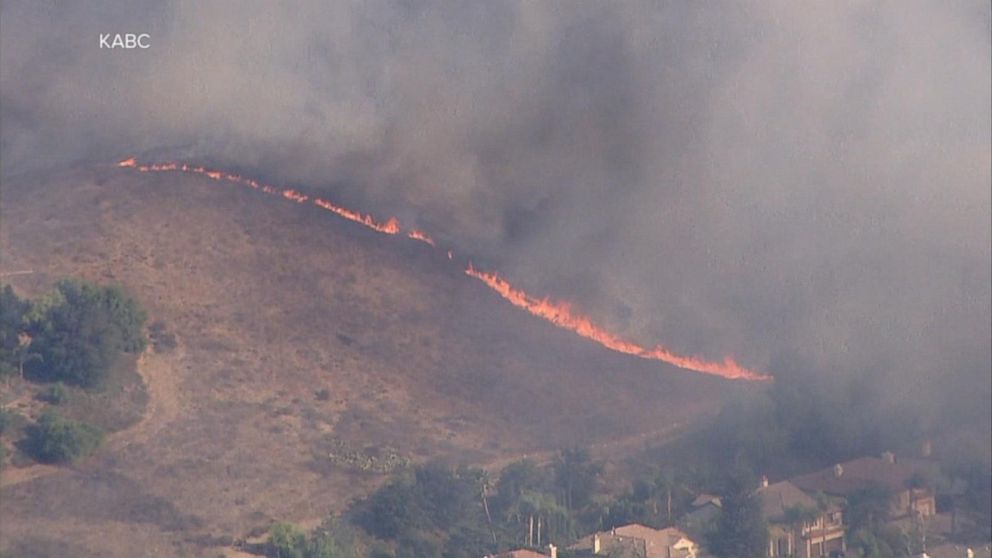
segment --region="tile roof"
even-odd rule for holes
[[[548,558],[548,556],[544,554],[528,549],[520,549],[516,550],[508,551],[497,555],[493,558]]]
[[[757,494],[761,501],[762,509],[765,516],[771,522],[782,521],[785,517],[786,509],[799,506],[816,509],[817,501],[811,497],[790,481],[781,481],[759,489]]]
[[[833,495],[843,496],[875,486],[880,486],[892,491],[906,490],[908,483],[916,472],[912,466],[873,457],[864,457],[840,464],[841,475],[837,475],[836,466],[791,479],[794,484],[803,490],[810,492],[822,492]]]

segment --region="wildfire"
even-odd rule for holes
[[[433,247],[436,247],[434,240],[423,232],[416,229],[412,229],[407,233],[409,238],[423,242]]]
[[[572,311],[570,303],[535,297],[513,286],[495,273],[480,271],[470,265],[464,270],[465,274],[481,281],[510,303],[550,322],[559,327],[573,332],[614,351],[646,359],[661,361],[683,369],[720,376],[725,378],[758,381],[772,380],[770,376],[747,369],[728,356],[721,362],[709,361],[696,357],[679,355],[659,345],[649,349],[624,339],[595,324],[587,317]],[[133,156],[116,163],[117,167],[134,169],[140,172],[180,172],[201,175],[216,181],[224,181],[246,186],[270,195],[278,195],[288,200],[301,204],[309,201],[314,205],[349,220],[384,234],[397,235],[402,229],[397,219],[391,216],[384,222],[377,221],[370,215],[350,210],[318,197],[313,198],[294,189],[281,189],[238,175],[203,167],[174,162],[151,164],[140,164]],[[406,237],[436,247],[435,240],[419,229],[408,229]],[[447,250],[448,259],[453,260],[453,251]]]
[[[552,301],[547,298],[536,298],[519,289],[515,288],[497,274],[479,271],[470,264],[465,270],[465,274],[480,280],[510,303],[550,322],[561,328],[571,331],[614,351],[647,359],[658,360],[684,369],[721,376],[725,378],[764,381],[772,377],[746,369],[727,356],[723,362],[713,362],[698,358],[679,355],[659,345],[652,349],[648,349],[629,341],[623,340],[616,335],[595,324],[587,317],[572,311],[570,302]]]
[[[399,222],[395,218],[391,217],[384,223],[377,223],[371,216],[352,211],[342,207],[333,204],[321,198],[316,198],[313,203],[322,208],[332,212],[344,218],[364,225],[372,229],[382,233],[393,235],[397,234],[400,230]]]
[[[308,196],[301,193],[297,191],[291,189],[287,189],[282,192],[283,197],[297,203],[305,203],[309,198]]]

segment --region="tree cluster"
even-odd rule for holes
[[[485,505],[482,500],[485,475],[480,469],[462,467],[454,469],[438,465],[427,465],[394,480],[357,505],[353,511],[356,523],[368,533],[382,539],[396,542],[396,556],[444,555],[449,556],[482,556],[489,551],[492,542],[485,515]]]
[[[117,287],[96,285],[76,280],[63,280],[58,283],[52,293],[35,300],[20,299],[8,285],[0,293],[0,374],[18,374],[23,377],[26,370],[33,378],[44,381],[59,381],[84,387],[96,387],[123,352],[140,352],[146,345],[144,330],[145,313],[136,302]]]
[[[719,558],[737,558],[745,556],[765,556],[768,546],[768,526],[763,515],[761,504],[756,492],[757,484],[748,472],[739,470],[728,476],[725,487],[721,492],[722,508],[715,527],[707,536],[707,546],[712,553]]]
[[[354,546],[348,538],[325,524],[308,535],[292,525],[287,523],[277,523],[270,528],[269,540],[258,550],[268,558],[349,558],[357,556]]]

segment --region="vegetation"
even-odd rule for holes
[[[65,279],[57,285],[55,295],[56,302],[35,315],[28,326],[33,340],[31,344],[41,357],[40,372],[44,378],[89,387],[97,385],[122,351],[137,352],[144,349],[145,341],[142,330],[146,315],[133,300],[127,297],[117,287],[102,287]]]
[[[481,556],[491,549],[492,541],[482,503],[483,471],[471,468],[452,469],[438,465],[428,465],[416,469],[413,474],[401,477],[388,484],[359,505],[355,511],[356,522],[369,533],[383,539],[396,541],[401,557],[406,551],[414,555]]]
[[[388,474],[409,467],[409,459],[401,455],[391,448],[381,448],[373,453],[352,447],[343,441],[336,439],[332,439],[326,456],[332,464],[355,471],[382,474]]]
[[[99,429],[83,423],[64,418],[56,413],[49,411],[42,415],[36,424],[29,427],[26,448],[39,461],[51,463],[64,463],[73,461],[91,453],[98,447],[102,440],[103,434]]]
[[[263,554],[269,558],[355,558],[366,553],[359,553],[356,542],[350,529],[332,522],[327,522],[309,534],[288,523],[281,522],[272,526],[269,533],[269,540],[265,543],[249,550]]]
[[[4,433],[12,426],[16,416],[16,413],[8,410],[0,406],[0,434]]]
[[[354,505],[350,513],[355,523],[370,535],[391,543],[396,557],[434,555],[457,557],[477,557],[510,547],[540,546],[549,542],[569,540],[585,530],[602,527],[608,504],[599,500],[602,469],[584,450],[574,449],[561,452],[550,466],[541,467],[529,461],[517,462],[506,467],[494,484],[485,471],[467,467],[452,468],[434,464],[423,466],[393,480],[366,499]]]
[[[760,502],[755,492],[757,485],[747,473],[737,472],[729,476],[726,489],[721,493],[722,507],[715,530],[707,536],[708,549],[719,558],[736,558],[746,556],[763,556],[768,546],[768,526],[763,516]]]
[[[54,384],[49,386],[39,394],[39,398],[43,401],[56,405],[61,405],[69,401],[69,395],[65,387],[60,381]]]
[[[28,356],[24,333],[24,317],[28,311],[30,303],[19,298],[10,286],[6,285],[0,292],[0,376],[9,377],[13,375],[23,376],[23,365]]]
[[[144,324],[146,315],[136,302],[117,287],[99,286],[76,280],[62,280],[52,293],[33,301],[20,299],[8,284],[0,294],[0,373],[10,376],[16,374],[23,377],[27,368],[34,378],[45,381],[58,381],[85,387],[97,386],[122,352],[140,352],[145,346]]]

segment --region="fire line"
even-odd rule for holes
[[[480,281],[511,304],[551,323],[613,351],[645,359],[664,362],[682,369],[719,376],[723,378],[756,381],[770,381],[771,376],[743,367],[729,356],[720,361],[711,361],[696,357],[677,354],[660,345],[648,348],[624,339],[596,324],[590,318],[572,310],[572,303],[535,297],[512,285],[496,273],[477,270],[470,263],[463,273]],[[309,196],[293,189],[281,189],[238,175],[194,165],[173,162],[165,163],[141,164],[133,157],[117,162],[116,167],[128,168],[147,173],[168,172],[179,172],[204,176],[213,180],[238,184],[300,204],[309,202],[318,207],[383,234],[396,235],[404,231],[398,220],[392,216],[384,222],[376,221],[372,216],[344,208],[322,198]],[[420,229],[410,229],[404,232],[408,238],[422,242],[436,248],[436,242]],[[448,259],[453,260],[452,251],[446,250]]]

